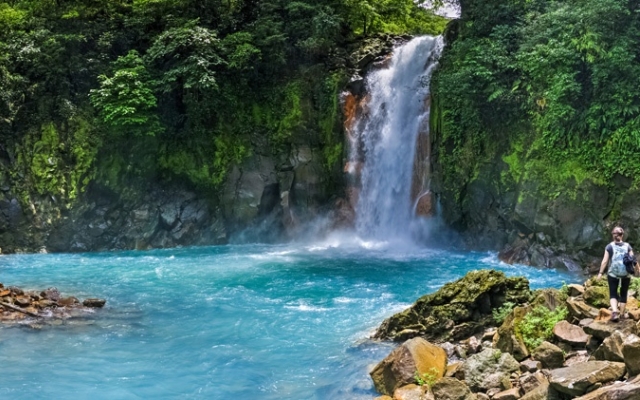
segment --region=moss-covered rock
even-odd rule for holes
[[[525,307],[516,307],[507,317],[496,333],[493,340],[493,346],[497,349],[512,354],[516,360],[521,361],[529,356],[529,352],[521,334],[516,327],[520,324],[524,317],[531,307],[527,306]]]
[[[471,271],[465,276],[457,281],[446,284],[435,293],[423,296],[411,307],[385,320],[375,334],[373,338],[399,340],[406,339],[407,335],[414,336],[422,336],[430,340],[441,342],[451,340],[464,339],[490,325],[495,323],[492,316],[492,310],[502,306],[506,301],[518,305],[530,300],[529,282],[524,277],[508,278],[501,272],[490,270]]]
[[[583,297],[586,303],[594,307],[601,308],[605,308],[609,306],[609,293],[607,287],[597,286],[591,286],[586,288]]]

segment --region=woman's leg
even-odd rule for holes
[[[628,290],[630,285],[631,279],[630,277],[626,277],[621,279],[621,286],[619,300],[619,305],[620,315],[624,315],[626,305],[627,301]]]
[[[619,280],[618,278],[614,278],[608,275],[607,276],[608,284],[609,286],[610,302],[613,314],[614,313],[618,313],[618,290]]]

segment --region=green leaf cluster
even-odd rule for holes
[[[345,71],[335,67],[337,57],[347,57],[339,48],[351,46],[360,36],[381,33],[439,33],[446,21],[410,0],[262,0],[68,0],[16,0],[0,4],[0,173],[11,177],[11,186],[24,193],[23,198],[54,195],[71,202],[91,182],[121,193],[153,181],[178,182],[215,193],[234,164],[240,164],[255,151],[278,154],[286,160],[293,141],[309,141],[308,135],[323,151],[327,173],[336,173],[342,156],[339,92],[345,82]]]
[[[558,307],[552,311],[548,308],[541,305],[536,306],[525,315],[522,320],[517,323],[515,328],[517,334],[521,336],[526,346],[531,350],[535,349],[544,341],[551,339],[553,336],[553,328],[559,322],[566,319],[568,315],[568,310],[564,307]]]
[[[528,0],[490,1],[462,3],[462,18],[449,28],[455,40],[448,44],[433,82],[434,103],[438,120],[434,133],[446,149],[442,161],[446,183],[452,191],[459,190],[460,183],[473,180],[482,164],[501,156],[509,168],[505,183],[516,184],[527,179],[540,182],[542,192],[552,197],[565,190],[569,181],[577,186],[585,179],[604,185],[619,175],[631,178],[636,186],[640,184],[640,159],[636,156],[640,151],[640,93],[636,79],[640,71],[640,16],[636,4],[621,0]]]

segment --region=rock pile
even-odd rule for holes
[[[474,271],[458,281],[446,285],[436,293],[423,297],[410,308],[385,321],[376,334],[377,338],[400,340],[410,337],[370,372],[375,386],[382,395],[378,400],[562,400],[570,399],[589,400],[640,400],[640,310],[634,293],[630,293],[627,318],[617,323],[609,322],[610,311],[602,307],[604,282],[591,279],[583,285],[572,285],[561,291],[551,289],[530,292],[525,278],[507,278],[497,271]],[[541,306],[551,310],[566,306],[565,319],[549,326],[554,328],[533,347],[523,336],[519,323],[533,310]],[[499,327],[485,307],[496,308],[508,300],[514,307]],[[468,332],[470,336],[460,339],[458,332]],[[473,327],[461,330],[460,325]]]
[[[41,291],[25,291],[17,287],[6,287],[0,282],[0,323],[5,324],[12,324],[38,321],[43,322],[67,319],[82,316],[92,309],[101,308],[106,304],[106,300],[95,298],[88,298],[81,302],[75,296],[63,297],[56,288],[51,288]]]

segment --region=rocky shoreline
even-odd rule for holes
[[[88,298],[82,301],[73,296],[63,297],[56,287],[40,291],[32,290],[26,290],[13,286],[6,287],[0,282],[0,325],[25,325],[36,329],[46,325],[57,325],[66,320],[85,317],[93,313],[96,309],[103,308],[106,303],[106,299]]]
[[[509,278],[496,270],[471,271],[460,280],[447,284],[436,292],[418,299],[412,307],[385,320],[374,335],[375,339],[403,342],[369,372],[377,390],[381,395],[377,400],[631,400],[640,400],[640,310],[637,298],[640,293],[630,289],[626,318],[617,323],[609,322],[608,293],[605,280],[590,279],[582,285],[564,285],[561,290],[549,289],[531,291],[525,278]]]

